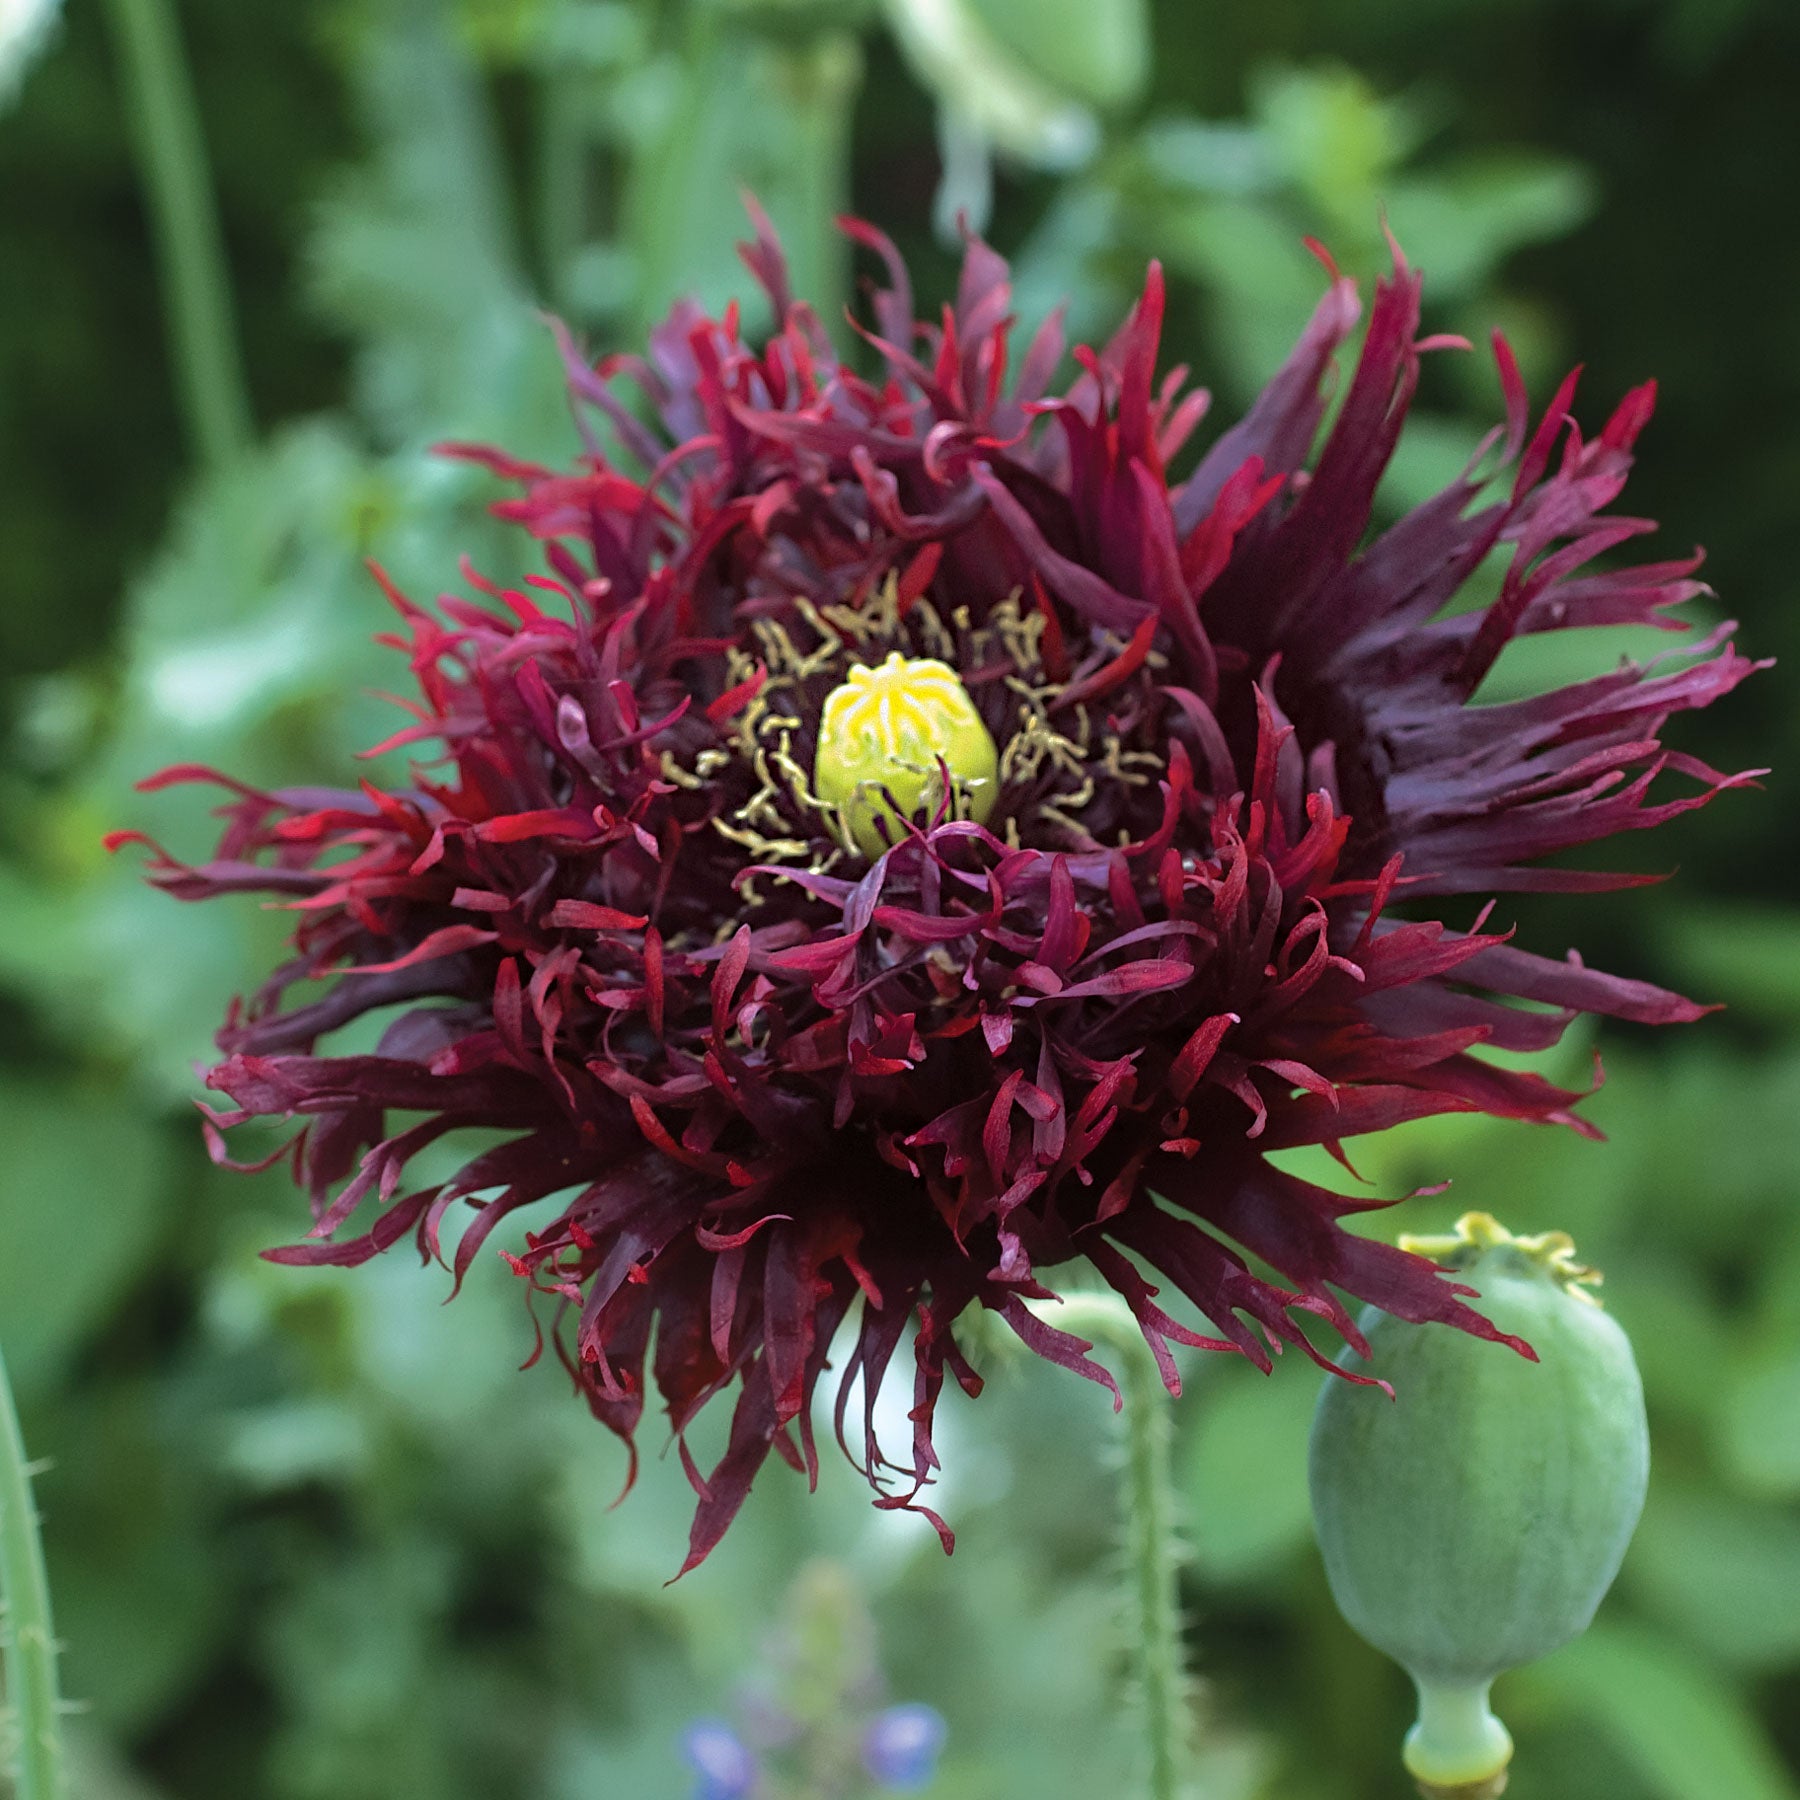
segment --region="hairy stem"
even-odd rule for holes
[[[133,125],[137,160],[151,215],[178,396],[193,452],[214,469],[235,461],[252,443],[253,427],[237,339],[233,305],[206,151],[171,0],[109,0],[110,17]]]
[[[1170,1461],[1169,1405],[1159,1369],[1128,1306],[1114,1295],[1070,1294],[1060,1306],[1042,1309],[1047,1323],[1118,1349],[1126,1447],[1124,1513],[1128,1596],[1134,1629],[1131,1650],[1140,1694],[1150,1766],[1148,1800],[1180,1800],[1190,1760],[1186,1662],[1181,1633],[1177,1574],[1181,1557]]]
[[[4,1362],[0,1355],[0,1596],[5,1602],[5,1660],[6,1688],[18,1749],[15,1776],[18,1800],[63,1800],[66,1790],[53,1636],[48,1587],[31,1488],[31,1480]]]
[[[1177,1585],[1178,1551],[1170,1461],[1169,1401],[1156,1366],[1140,1336],[1136,1352],[1125,1357],[1121,1370],[1127,1440],[1127,1552],[1136,1592],[1140,1633],[1140,1676],[1152,1764],[1150,1790],[1153,1800],[1175,1800],[1185,1745],[1184,1666]]]

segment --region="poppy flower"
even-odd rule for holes
[[[1512,892],[1611,890],[1644,880],[1544,859],[1673,817],[1740,781],[1658,742],[1665,719],[1728,693],[1753,667],[1717,632],[1682,655],[1513,701],[1483,702],[1482,681],[1512,639],[1572,627],[1679,624],[1699,559],[1615,560],[1650,525],[1611,513],[1654,396],[1634,389],[1592,437],[1572,417],[1573,376],[1534,422],[1514,358],[1495,338],[1504,419],[1463,478],[1384,528],[1371,520],[1421,370],[1420,277],[1395,253],[1328,431],[1327,384],[1361,313],[1356,285],[1335,272],[1293,353],[1243,418],[1183,462],[1208,401],[1158,365],[1165,287],[1156,267],[1115,338],[1054,390],[1065,347],[1055,318],[1016,353],[1006,264],[971,239],[953,304],[920,323],[900,257],[877,230],[845,224],[886,269],[852,360],[789,291],[780,250],[762,220],[745,256],[776,321],[765,341],[682,303],[638,355],[589,359],[560,335],[584,448],[566,471],[456,445],[515,491],[494,508],[540,544],[543,573],[423,605],[387,586],[418,694],[396,739],[421,757],[407,787],[260,791],[191,766],[154,779],[221,781],[229,795],[215,859],[192,867],[153,847],[151,879],[184,900],[260,891],[293,910],[293,954],[221,1030],[210,1141],[253,1119],[285,1121],[315,1223],[278,1262],[356,1264],[408,1238],[461,1274],[494,1239],[595,1415],[629,1442],[653,1389],[666,1409],[698,1499],[688,1567],[714,1547],[771,1451],[816,1477],[813,1396],[831,1365],[838,1438],[860,1390],[862,1466],[882,1506],[926,1510],[942,1384],[980,1389],[958,1322],[982,1307],[1045,1357],[1111,1388],[1087,1343],[1048,1322],[1063,1271],[1122,1294],[1175,1388],[1174,1344],[1237,1352],[1264,1368],[1310,1314],[1364,1349],[1344,1299],[1498,1338],[1449,1271],[1342,1225],[1370,1204],[1286,1172],[1269,1155],[1455,1111],[1576,1126],[1578,1094],[1481,1053],[1547,1049],[1582,1012],[1663,1024],[1703,1009],[1655,986],[1519,947],[1485,902]],[[913,1386],[910,1445],[878,1442],[873,1399],[905,1348]],[[469,1127],[484,1137],[449,1181],[409,1180],[411,1158]],[[729,1442],[704,1473],[686,1442],[696,1414],[731,1393]],[[376,1010],[389,1019],[373,1051],[334,1054],[331,1034]]]

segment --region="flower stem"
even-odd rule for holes
[[[1085,1293],[1065,1295],[1063,1305],[1043,1309],[1047,1323],[1119,1349],[1126,1451],[1123,1499],[1128,1596],[1134,1629],[1131,1648],[1141,1700],[1150,1765],[1148,1800],[1180,1800],[1190,1761],[1186,1658],[1181,1634],[1178,1577],[1181,1552],[1170,1463],[1170,1422],[1167,1396],[1158,1366],[1130,1309],[1117,1296]]]
[[[788,112],[790,140],[784,159],[792,175],[790,246],[795,292],[816,296],[820,318],[840,322],[851,297],[849,242],[834,221],[850,210],[850,140],[855,103],[863,82],[864,58],[858,39],[843,31],[827,31],[780,54],[778,81]]]
[[[1514,1750],[1511,1736],[1490,1709],[1490,1682],[1448,1686],[1415,1678],[1419,1697],[1418,1721],[1405,1737],[1404,1762],[1426,1800],[1492,1800],[1507,1786],[1507,1766]]]
[[[1127,1443],[1127,1553],[1137,1597],[1141,1686],[1151,1761],[1151,1800],[1175,1800],[1185,1745],[1184,1665],[1177,1580],[1178,1554],[1170,1463],[1169,1401],[1154,1360],[1139,1336],[1135,1352],[1126,1355],[1121,1370]]]
[[[992,146],[981,126],[966,116],[953,100],[940,101],[937,125],[942,174],[933,201],[933,225],[939,241],[950,248],[960,246],[963,226],[978,233],[986,230],[991,218],[994,186]]]
[[[6,1689],[19,1748],[15,1773],[17,1800],[62,1800],[66,1790],[55,1663],[56,1649],[52,1628],[48,1587],[31,1488],[31,1470],[27,1464],[4,1361],[0,1355],[0,1594],[6,1608],[5,1659]]]
[[[139,167],[151,214],[179,401],[192,450],[207,465],[216,469],[237,460],[252,444],[253,427],[237,339],[233,305],[205,145],[171,0],[109,0],[112,25],[133,123]]]
[[[566,314],[573,310],[569,279],[585,237],[585,139],[583,120],[587,87],[597,79],[590,71],[553,66],[544,73],[541,83],[537,169],[537,221],[540,259],[550,305]]]

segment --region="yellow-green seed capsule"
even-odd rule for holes
[[[847,680],[828,695],[821,713],[814,779],[817,798],[840,809],[853,846],[873,859],[904,836],[899,820],[934,812],[943,800],[943,769],[948,768],[958,815],[985,823],[997,796],[998,751],[963,682],[947,664],[931,658],[907,658],[894,651],[880,665],[851,667]]]

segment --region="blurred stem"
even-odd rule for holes
[[[171,0],[109,0],[111,20],[132,119],[139,170],[151,214],[178,396],[193,452],[212,469],[230,464],[250,448],[253,432],[211,176],[194,96]]]
[[[570,277],[585,236],[585,145],[584,120],[587,85],[596,78],[587,70],[556,67],[547,72],[542,81],[538,160],[537,224],[539,248],[551,306],[565,313],[571,311]]]
[[[1061,1306],[1043,1309],[1047,1322],[1118,1349],[1126,1447],[1124,1499],[1125,1549],[1134,1637],[1131,1647],[1141,1698],[1150,1763],[1148,1800],[1180,1800],[1189,1763],[1186,1660],[1181,1633],[1178,1576],[1181,1553],[1170,1461],[1169,1401],[1158,1366],[1129,1307],[1117,1295],[1067,1294]]]
[[[946,99],[939,104],[937,126],[942,173],[933,201],[933,226],[941,243],[960,250],[964,229],[980,234],[988,228],[993,204],[993,166],[991,145],[983,128],[953,102]]]
[[[17,1800],[62,1800],[66,1790],[49,1592],[28,1465],[3,1358],[0,1354],[0,1595],[6,1606],[5,1660],[6,1690],[19,1747],[15,1776]]]
[[[791,235],[796,292],[811,297],[828,332],[837,329],[849,298],[850,248],[835,221],[850,209],[850,138],[856,99],[862,84],[865,63],[859,42],[843,32],[829,32],[805,46],[781,53],[782,83],[791,106],[791,138],[786,151],[797,184]]]

